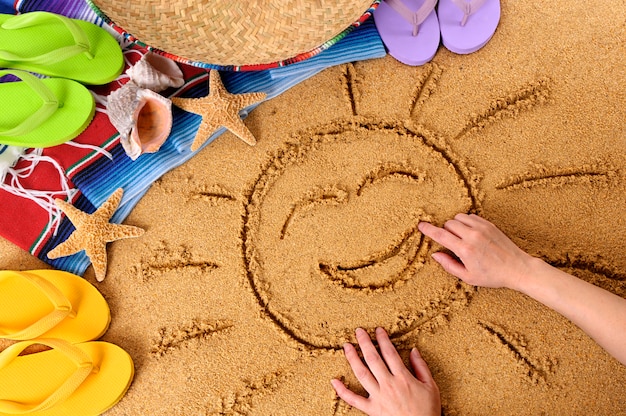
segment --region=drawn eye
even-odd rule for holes
[[[387,163],[382,165],[377,169],[369,173],[358,186],[356,192],[357,196],[359,196],[368,188],[373,185],[391,180],[399,180],[411,183],[422,183],[426,177],[425,173],[419,171],[405,164],[393,163]]]
[[[284,239],[288,228],[296,216],[304,216],[309,212],[320,206],[337,205],[345,203],[349,200],[349,192],[337,186],[329,186],[327,187],[316,187],[306,192],[304,196],[293,204],[285,221],[281,230],[280,239]]]
[[[553,168],[539,167],[533,171],[511,177],[495,186],[497,190],[527,190],[532,188],[550,186],[557,187],[565,185],[577,183],[589,185],[596,184],[607,184],[611,179],[615,179],[619,176],[617,170],[593,165],[587,165],[582,167],[562,168]]]

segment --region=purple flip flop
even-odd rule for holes
[[[413,66],[423,65],[431,60],[437,51],[440,41],[439,23],[434,8],[437,0],[384,0],[374,13],[375,24],[383,42],[392,56],[402,63]]]
[[[500,19],[500,0],[439,0],[437,13],[439,18],[442,41],[447,49],[458,54],[468,54],[476,51],[484,46],[491,38],[495,32]]]

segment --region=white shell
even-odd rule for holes
[[[148,52],[133,66],[126,71],[132,82],[140,87],[152,90],[158,92],[162,91],[170,87],[174,87],[178,88],[184,84],[183,73],[175,62],[165,57],[152,52]]]
[[[153,91],[141,88],[132,82],[128,82],[124,86],[113,92],[108,96],[107,111],[110,121],[120,134],[120,141],[126,153],[132,160],[136,160],[143,153],[155,153],[168,137],[172,127],[171,101]]]

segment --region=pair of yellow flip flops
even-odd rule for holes
[[[114,344],[96,341],[108,328],[110,321],[110,312],[106,301],[95,287],[82,278],[70,273],[56,270],[8,271],[0,271],[0,337],[20,341],[0,352],[0,416],[22,414],[47,416],[58,415],[98,415],[112,407],[123,397],[130,385],[134,374],[134,367],[130,355]],[[25,355],[18,355],[33,344],[41,344],[52,348],[46,351]]]

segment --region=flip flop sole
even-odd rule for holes
[[[74,81],[57,78],[49,78],[40,81],[53,92],[61,105],[50,117],[37,127],[28,133],[20,136],[0,136],[0,143],[5,144],[30,148],[49,147],[63,143],[76,137],[90,124],[95,112],[95,101],[93,96],[85,86]],[[0,131],[5,131],[18,125],[42,106],[42,99],[24,82],[10,82],[0,84]]]
[[[104,29],[89,22],[76,19],[70,19],[85,32],[90,43],[93,58],[89,59],[85,54],[79,54],[57,63],[43,65],[26,62],[16,62],[0,60],[0,67],[20,69],[45,75],[75,80],[85,84],[102,85],[110,82],[120,75],[124,67],[124,60],[120,45],[115,38]],[[62,22],[55,19],[50,19],[39,25],[17,29],[3,29],[1,25],[14,17],[13,15],[1,14],[0,15],[0,50],[23,56],[27,50],[28,56],[39,56],[62,47],[75,44],[71,34]]]
[[[35,275],[47,281],[57,288],[69,300],[76,317],[67,317],[53,328],[42,334],[38,335],[39,338],[60,338],[73,343],[83,342],[97,339],[105,333],[110,323],[110,312],[107,302],[96,288],[86,280],[74,274],[57,270],[32,270],[21,272],[6,270],[0,272],[0,276],[5,278],[0,284],[0,326],[9,332],[3,337],[11,339],[11,334],[20,331],[50,313],[53,309],[51,302],[44,294],[31,283],[19,275],[24,274]]]
[[[434,10],[419,26],[418,36],[412,36],[413,26],[388,4],[384,0],[373,14],[377,29],[390,55],[399,61],[408,65],[417,66],[422,65],[432,60],[438,49],[440,42],[439,22]],[[404,0],[405,5],[413,11],[418,10],[424,0]]]
[[[103,413],[119,402],[129,388],[134,375],[134,368],[132,360],[128,353],[116,345],[104,342],[90,342],[73,345],[90,357],[98,372],[92,372],[66,400],[48,409],[34,413],[39,416],[96,415]],[[76,369],[75,364],[59,351],[53,349],[37,353],[17,357],[6,367],[0,370],[0,399],[27,404],[39,403],[52,394]],[[0,412],[0,416],[10,415]]]
[[[467,54],[475,52],[484,46],[491,38],[494,34],[499,23],[501,10],[500,5],[500,0],[488,0],[474,13],[469,16],[465,25],[460,25],[464,15],[463,11],[450,0],[439,0],[437,11],[440,25],[442,42],[446,48],[455,53],[460,54]]]

